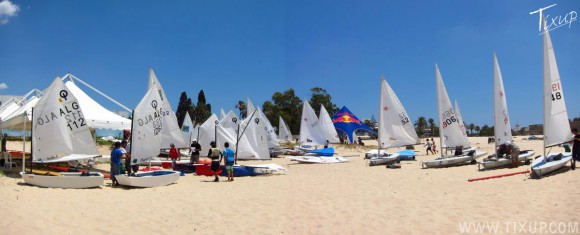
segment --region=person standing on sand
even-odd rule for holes
[[[121,150],[125,156],[125,168],[128,176],[133,175],[138,171],[139,167],[137,164],[133,165],[131,165],[131,156],[129,152],[127,151],[128,147],[128,141],[126,140],[122,140],[121,145]]]
[[[191,147],[190,150],[191,157],[190,158],[190,163],[195,164],[199,163],[200,150],[201,152],[202,150],[201,146],[197,141],[197,139],[193,139],[193,140],[190,146]]]
[[[211,163],[210,168],[214,173],[215,178],[214,181],[215,182],[219,182],[218,172],[220,167],[221,157],[222,159],[222,153],[219,148],[216,148],[216,144],[213,140],[210,144],[211,148],[210,148],[207,156],[211,158],[212,159]]]
[[[178,160],[179,154],[178,150],[176,149],[174,144],[172,142],[170,145],[171,148],[170,149],[169,155],[171,159],[172,163],[172,169],[175,170],[176,168],[176,161]]]
[[[223,152],[223,154],[224,164],[227,171],[228,181],[234,181],[234,173],[233,166],[235,162],[236,161],[234,151],[230,148],[229,147],[229,143],[227,142],[226,141],[224,145],[225,149]]]
[[[120,169],[121,161],[124,157],[123,151],[121,149],[121,142],[115,142],[114,144],[114,148],[111,153],[111,160],[110,164],[111,168],[110,169],[110,177],[112,181],[112,186],[118,186],[119,184],[115,176],[120,174]]]
[[[438,152],[436,147],[436,143],[435,143],[433,138],[431,138],[432,146],[432,153],[433,151],[436,155]]]
[[[580,161],[580,135],[577,128],[572,128],[572,132],[574,136],[573,138],[572,157],[572,165],[571,169],[574,170],[575,170],[575,163],[576,161]]]
[[[518,159],[520,154],[520,150],[519,147],[510,141],[507,141],[506,144],[507,148],[506,157],[507,157],[511,156],[512,162],[512,167],[518,167],[519,163],[519,161]]]
[[[432,145],[431,141],[427,138],[426,140],[426,144],[423,146],[427,146],[426,153],[426,155],[429,155],[429,152],[430,150],[433,155],[434,153],[432,149]]]

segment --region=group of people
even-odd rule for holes
[[[128,175],[133,175],[139,170],[139,166],[135,164],[131,166],[131,154],[127,151],[128,147],[128,142],[126,138],[120,142],[115,142],[113,149],[111,152],[110,172],[110,177],[113,183],[112,186],[118,186],[119,184],[115,176],[127,172]],[[123,158],[125,161],[125,163],[122,162]]]
[[[431,139],[427,138],[424,146],[427,146],[426,152],[426,156],[427,154],[428,156],[430,151],[433,155],[438,153],[434,139],[432,137]]]

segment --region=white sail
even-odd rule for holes
[[[278,138],[273,127],[270,122],[260,108],[257,108],[258,112],[257,113],[259,118],[264,121],[264,126],[267,138],[268,148],[272,149],[273,148],[277,148],[279,147]]]
[[[164,110],[163,107],[163,102],[156,88],[150,88],[146,94],[139,103],[133,112],[132,132],[131,141],[131,156],[132,165],[147,162],[152,158],[157,156],[161,147],[163,129],[165,129],[165,125],[163,115]]]
[[[65,85],[60,78],[57,77],[39,100],[36,107],[33,111],[33,118],[32,147],[33,162],[50,162],[65,161],[93,157],[98,155],[96,145],[84,116],[82,108],[75,97]]]
[[[465,124],[461,115],[461,113],[456,99],[455,102],[455,111],[457,115],[457,119],[459,124],[462,137],[462,143],[461,145],[465,147],[469,147],[470,146],[466,130]]]
[[[258,154],[252,147],[245,133],[242,134],[243,129],[240,127],[239,133],[240,131],[241,136],[238,135],[238,125],[242,121],[237,117],[233,111],[229,111],[220,121],[220,123],[218,126],[218,143],[220,144],[220,148],[224,149],[223,144],[227,141],[232,149],[236,152],[236,139],[239,138],[237,149],[237,153],[238,159],[256,159]]]
[[[320,112],[319,116],[320,124],[321,129],[325,139],[329,141],[329,143],[334,143],[332,144],[340,143],[336,129],[329,114],[325,108],[324,105],[321,104]]]
[[[282,118],[283,117],[279,116],[279,135],[278,135],[281,141],[282,140],[287,142],[291,142],[292,140],[292,135],[289,128]]]
[[[215,136],[216,128],[215,130],[216,122],[219,124],[219,121],[216,114],[212,114],[200,127],[199,125],[198,143],[201,145],[202,149],[209,149],[210,147],[210,143],[211,141],[215,141]],[[207,156],[208,151],[202,151],[204,152],[200,152],[200,156]]]
[[[510,121],[507,107],[506,96],[504,88],[502,75],[500,69],[495,52],[494,55],[494,131],[495,141],[496,145],[500,145],[505,143],[508,141],[513,141],[511,130],[511,125]]]
[[[244,135],[246,136],[250,144],[256,153],[255,159],[270,159],[269,149],[268,148],[268,144],[265,125],[263,119],[259,115],[255,115],[251,119],[247,118],[242,121],[242,125],[240,126],[240,130],[245,129]]]
[[[186,112],[186,114],[181,128],[184,140],[188,143],[191,143],[192,139],[196,137],[193,135],[194,128],[193,123],[190,117],[189,112]]]
[[[223,119],[226,115],[226,114],[223,108],[221,108],[220,111],[220,119]]]
[[[322,134],[319,120],[316,115],[314,111],[307,100],[303,100],[303,107],[301,119],[300,132],[299,143],[303,145],[321,145],[325,144],[326,140]]]
[[[543,62],[544,110],[544,143],[545,147],[571,141],[573,136],[572,136],[563,92],[554,51],[548,30],[544,30],[543,39]]]
[[[247,117],[245,118],[250,118],[250,117],[255,110],[256,108],[253,104],[251,100],[248,97],[247,100],[246,107],[247,113],[246,111]]]
[[[439,66],[435,65],[436,73],[437,94],[438,106],[438,113],[440,128],[440,132],[442,143],[442,147],[454,147],[463,145],[463,135],[455,112],[453,109],[450,101],[438,67]]]
[[[408,116],[403,106],[395,93],[383,77],[381,79],[381,88],[379,112],[379,124],[378,139],[380,144],[380,148],[398,147],[415,144],[418,142],[418,137],[413,125]]]
[[[162,86],[158,80],[151,67],[149,73],[149,78],[148,89],[155,87],[158,92],[162,102],[161,108],[163,115],[164,123],[165,127],[163,128],[161,148],[166,149],[170,148],[170,144],[173,143],[178,148],[189,148],[189,144],[184,139],[178,124],[176,116],[169,102]]]

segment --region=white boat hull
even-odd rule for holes
[[[560,160],[554,160],[546,162],[544,161],[545,157],[543,156],[539,157],[533,161],[531,169],[534,174],[540,177],[547,174],[551,173],[560,169],[568,162],[572,160],[572,155],[569,151],[565,153],[552,153],[548,155],[548,159],[549,159],[559,154],[563,154]]]
[[[392,163],[393,163],[399,160],[399,154],[397,153],[391,153],[393,154],[388,154],[380,156],[375,156],[370,158],[369,165],[369,166],[386,165]]]
[[[320,163],[324,164],[335,163],[340,163],[345,162],[348,160],[347,159],[341,156],[326,157],[320,156],[303,156],[301,157],[291,157],[289,158],[293,161],[297,161],[300,163]]]
[[[287,170],[283,167],[277,164],[272,164],[265,164],[251,165],[247,165],[245,166],[251,167],[255,167],[254,171],[255,173],[264,174],[286,174],[287,172]]]
[[[476,151],[472,156],[468,155],[455,156],[451,157],[440,158],[428,161],[425,161],[422,163],[423,167],[427,168],[442,167],[457,165],[469,162],[474,161],[478,158],[488,153],[486,152],[480,152]]]
[[[489,160],[481,162],[478,163],[478,167],[480,170],[484,170],[501,167],[506,166],[511,166],[512,162],[511,158],[499,158],[501,159],[494,158],[493,160]],[[526,151],[528,152],[519,155],[518,157],[518,161],[526,163],[525,162],[532,159],[532,158],[535,153],[534,151]]]
[[[160,171],[140,172],[136,173],[135,176],[129,176],[125,174],[116,176],[117,181],[122,185],[134,187],[140,187],[145,188],[152,187],[163,186],[175,183],[179,178],[180,172],[176,171],[166,170],[158,170]]]
[[[42,175],[31,174],[22,172],[20,173],[22,178],[26,184],[50,188],[88,188],[99,187],[104,184],[104,177],[102,173],[96,172],[90,172],[90,175],[86,176],[82,175],[84,173],[78,172],[61,172],[60,176]]]

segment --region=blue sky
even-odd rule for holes
[[[580,1],[280,1],[265,0],[227,1],[37,1],[9,0],[20,9],[16,14],[0,16],[0,82],[8,87],[0,90],[0,95],[21,95],[34,88],[45,89],[56,76],[72,73],[129,107],[135,107],[145,93],[149,66],[153,67],[175,109],[181,92],[185,91],[195,101],[201,88],[215,111],[233,109],[236,102],[250,97],[256,105],[268,100],[274,92],[293,88],[302,99],[310,96],[309,89],[316,86],[325,88],[339,107],[345,105],[360,118],[367,118],[378,113],[379,77],[385,76],[414,121],[420,116],[437,118],[434,63],[438,63],[450,97],[458,100],[465,122],[493,125],[493,52],[497,53],[505,85],[512,125],[542,123],[542,39],[538,30],[539,14],[529,15],[532,11],[555,4],[545,12],[552,17],[580,11]],[[580,117],[580,21],[550,31],[554,46],[570,118]],[[106,107],[116,111],[120,108],[80,86]]]

